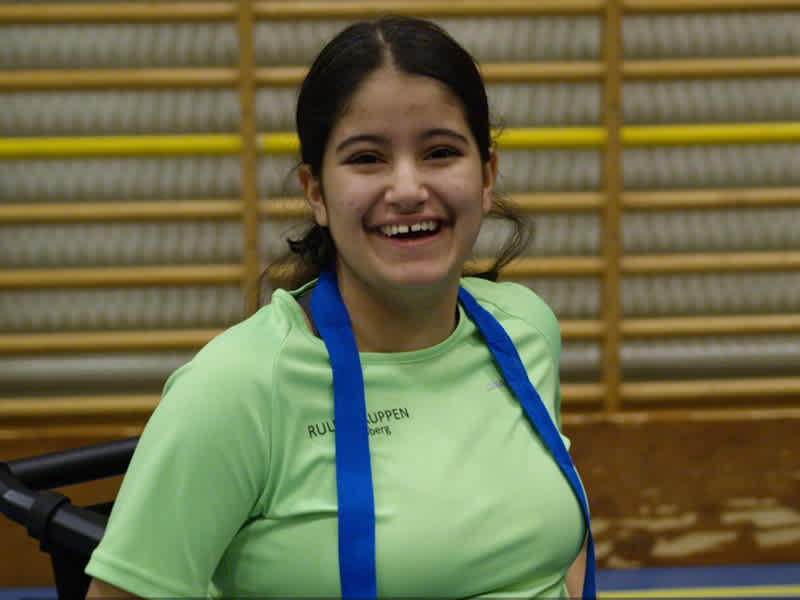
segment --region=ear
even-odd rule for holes
[[[304,191],[304,196],[312,211],[315,222],[319,225],[324,227],[328,227],[328,217],[320,180],[312,174],[310,165],[303,163],[298,170],[298,175],[300,183]]]
[[[488,214],[492,205],[492,196],[494,184],[498,173],[498,156],[495,149],[491,147],[489,160],[483,166],[483,178],[482,205],[484,214]]]

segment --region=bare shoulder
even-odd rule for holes
[[[87,600],[98,599],[107,599],[111,598],[122,599],[126,599],[139,598],[139,597],[117,587],[98,579],[92,579],[86,597]]]

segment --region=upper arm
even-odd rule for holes
[[[588,537],[573,563],[568,570],[566,578],[566,584],[568,592],[570,598],[581,598],[583,595],[583,589],[586,567]]]
[[[101,580],[93,578],[90,583],[86,597],[87,600],[110,598],[123,599],[134,599],[141,598],[128,592]]]
[[[122,484],[104,534],[86,569],[90,575],[148,597],[181,596],[204,596],[219,560],[242,525],[258,508],[265,486],[268,459],[265,418],[267,401],[258,402],[256,385],[227,364],[213,369],[206,366],[198,372],[182,374],[170,383],[163,399],[145,428]]]

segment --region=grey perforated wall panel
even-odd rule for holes
[[[195,157],[133,158],[75,158],[12,160],[0,160],[0,202],[14,203],[115,201],[161,199],[167,200],[209,198],[237,198],[240,193],[241,171],[238,158],[231,156],[201,156]]]
[[[236,90],[144,90],[28,91],[0,93],[0,136],[15,136],[56,135],[63,136],[145,134],[237,133],[239,125],[239,98]]]
[[[717,337],[684,339],[631,341],[623,344],[621,351],[623,374],[628,380],[649,379],[662,379],[666,376],[681,378],[712,378],[729,376],[733,372],[740,376],[794,376],[800,356],[800,335],[775,336]],[[44,355],[16,356],[0,362],[0,380],[6,393],[30,396],[54,394],[107,393],[158,393],[169,374],[193,357],[191,352],[143,352],[139,353],[113,353],[78,355]],[[597,381],[603,349],[596,343],[565,341],[562,347],[561,374],[565,382]]]
[[[87,24],[1,25],[0,30],[0,68],[12,69],[138,68],[151,67],[183,67],[236,66],[238,59],[238,41],[235,23],[169,23],[165,24]]]
[[[240,285],[204,286],[194,285],[133,288],[106,288],[90,289],[0,290],[0,332],[21,333],[71,331],[85,331],[190,328],[219,328],[229,326],[244,317],[244,299]]]
[[[586,277],[525,277],[514,280],[530,288],[550,306],[559,320],[570,319],[597,319],[601,317],[602,299],[602,278],[585,276]]]
[[[237,46],[235,24],[178,23],[174,24],[51,25],[5,25],[0,28],[0,37],[8,41],[0,52],[1,68],[68,68],[72,67],[232,65],[236,64]],[[627,58],[656,58],[690,56],[759,56],[790,55],[800,53],[800,17],[796,12],[748,13],[731,14],[641,15],[625,17],[623,29],[624,52]],[[437,19],[456,39],[465,44],[479,61],[591,60],[600,58],[602,39],[602,21],[596,16],[542,16],[535,17],[457,18]],[[255,29],[256,54],[259,64],[307,64],[324,43],[350,21],[340,20],[259,22]]]
[[[536,60],[588,60],[599,58],[602,38],[602,21],[596,16],[552,16],[506,17],[498,16],[490,18],[469,18],[459,17],[434,19],[470,51],[479,62],[520,62]],[[323,45],[351,21],[331,19],[320,20],[258,22],[254,33],[257,62],[262,65],[309,64]]]
[[[776,313],[800,313],[800,273],[789,271],[778,272],[685,274],[639,276],[626,276],[621,285],[622,312],[625,317],[639,318],[669,316],[698,316]]]
[[[800,335],[787,334],[764,336],[718,336],[628,341],[621,346],[621,359],[624,375],[627,379],[712,378],[771,376],[797,376],[797,366],[800,362]]]
[[[626,16],[623,21],[623,50],[625,58],[653,59],[657,58],[747,56],[780,56],[800,54],[800,15],[798,11],[684,14],[683,15],[661,14]]]
[[[623,113],[626,125],[643,124],[707,123],[736,122],[740,123],[800,120],[800,77],[765,77],[761,78],[734,78],[686,80],[628,81],[623,84],[622,93]]]
[[[190,360],[195,353],[191,352],[106,352],[102,353],[41,354],[6,357],[0,363],[0,383],[4,395],[23,395],[27,397],[46,395],[137,393],[160,393],[167,378],[173,371]]]
[[[716,187],[720,188],[790,186],[800,185],[800,144],[786,144],[668,147],[642,147],[625,149],[622,156],[623,178],[627,189],[690,188]]]
[[[51,224],[0,226],[0,268],[43,268],[109,266],[163,265],[221,263],[239,263],[242,255],[242,229],[240,223],[233,221],[121,223]]]
[[[187,90],[34,91],[0,92],[0,136],[48,135],[88,135],[222,133],[237,133],[239,126],[239,99],[235,90]],[[625,82],[623,90],[623,110],[627,125],[641,124],[800,121],[800,78],[770,78]],[[601,124],[602,92],[601,84],[589,82],[487,84],[487,92],[494,125],[500,130],[517,127],[554,126],[597,126]],[[297,90],[293,88],[258,88],[256,95],[256,114],[259,131],[293,131]]]
[[[800,207],[765,207],[759,208],[706,209],[670,211],[629,211],[622,216],[622,242],[624,250],[627,254],[685,252],[716,252],[784,250],[800,249]]]

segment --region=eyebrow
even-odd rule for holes
[[[375,134],[358,134],[347,138],[338,144],[335,149],[335,152],[339,152],[351,145],[361,142],[369,142],[379,144],[386,144],[390,141],[386,137]],[[426,140],[430,138],[440,136],[453,137],[465,144],[469,143],[467,138],[463,135],[457,132],[447,128],[436,128],[425,131],[420,137],[421,140]]]
[[[447,128],[436,128],[434,129],[428,130],[420,137],[424,140],[433,137],[442,136],[451,137],[455,138],[464,143],[467,144],[469,143],[468,139],[463,135],[457,132]]]
[[[386,144],[389,140],[383,136],[372,134],[361,134],[353,136],[347,138],[337,145],[335,151],[339,152],[349,146],[361,142],[370,142],[378,144]]]

